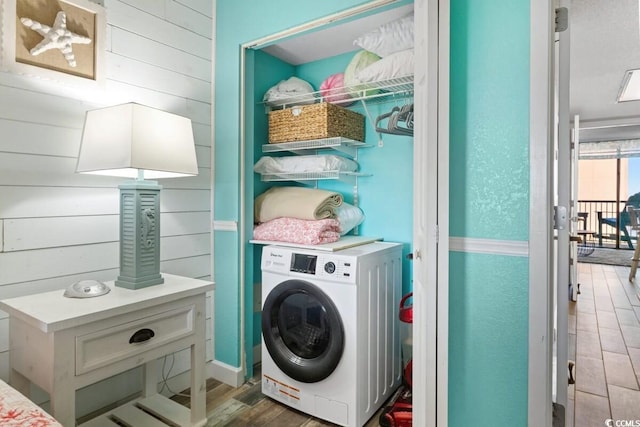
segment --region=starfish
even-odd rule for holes
[[[42,35],[44,39],[30,50],[30,54],[34,56],[51,49],[59,49],[71,67],[76,67],[77,65],[71,44],[87,44],[91,43],[92,39],[72,32],[67,29],[66,20],[66,13],[63,11],[59,11],[56,16],[53,28],[28,18],[21,18],[21,22],[26,26]]]

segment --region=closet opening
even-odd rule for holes
[[[356,87],[346,86],[350,99],[343,102],[325,102],[328,112],[317,113],[330,115],[335,106],[355,113],[363,118],[364,135],[332,136],[270,143],[270,115],[283,110],[302,110],[343,95],[345,91],[327,92],[319,88],[337,73],[344,79],[357,54],[364,49],[352,43],[356,38],[385,24],[413,14],[417,29],[421,22],[426,28],[428,15],[434,10],[437,25],[438,2],[431,2],[429,9],[414,10],[413,1],[378,1],[242,45],[240,70],[241,74],[240,140],[241,220],[239,225],[241,274],[240,286],[243,369],[246,377],[252,377],[254,364],[262,361],[262,299],[263,249],[271,242],[254,238],[256,198],[274,187],[310,188],[340,194],[344,203],[361,211],[363,218],[327,250],[328,258],[341,253],[340,249],[377,241],[397,243],[400,251],[398,273],[402,278],[397,290],[396,301],[415,288],[415,212],[425,216],[425,221],[437,222],[437,181],[444,172],[437,169],[416,171],[416,146],[420,126],[434,125],[429,131],[436,136],[428,150],[426,141],[421,141],[420,156],[437,156],[438,133],[433,131],[445,117],[426,113],[438,109],[437,95],[427,101],[426,91],[439,89],[438,84],[414,88],[414,74],[381,78]],[[435,422],[437,394],[440,408],[446,408],[446,360],[442,364],[436,382],[436,318],[446,319],[446,311],[437,314],[438,297],[435,286],[438,257],[420,259],[420,268],[429,269],[429,275],[422,274],[424,287],[420,301],[430,298],[429,311],[418,316],[426,323],[417,330],[433,329],[427,335],[433,342],[419,342],[415,357],[424,357],[418,372],[431,380],[413,381],[422,400],[428,402],[421,417]],[[265,94],[293,77],[307,83],[313,88],[290,102],[265,102]],[[297,172],[301,157],[321,155],[341,164],[336,169],[319,173]],[[292,163],[294,171],[253,171],[258,163]],[[310,249],[327,272],[334,261],[322,261],[322,252],[315,247],[301,243],[295,250],[307,254]],[[436,35],[430,51],[419,54],[424,62],[436,60],[429,66],[437,69],[438,39]],[[425,215],[425,208],[416,209],[415,192],[421,193],[420,204],[430,197],[435,214]],[[436,107],[414,108],[414,93],[421,90],[424,104],[435,101]],[[391,314],[397,322],[400,307],[396,307]],[[436,242],[431,242],[430,254],[435,252]],[[446,355],[446,346],[442,343],[440,355]],[[425,138],[429,132],[423,129],[419,138]],[[431,68],[430,78],[438,76]],[[439,164],[435,158],[429,163]],[[421,232],[421,239],[429,239]],[[441,415],[446,419],[446,410]]]

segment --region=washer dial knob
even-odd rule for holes
[[[336,268],[335,264],[332,262],[328,262],[324,264],[324,269],[327,273],[332,274],[335,272]]]

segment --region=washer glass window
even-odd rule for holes
[[[332,301],[319,287],[301,280],[288,280],[275,287],[265,299],[262,316],[262,329],[264,342],[271,357],[281,370],[292,378],[302,382],[317,382],[329,376],[335,369],[342,355],[344,347],[344,331],[341,319],[337,309]]]
[[[322,355],[328,345],[331,332],[331,327],[325,307],[313,295],[305,293],[294,293],[284,299],[278,311],[278,329],[286,346],[297,356],[308,359],[316,358]]]

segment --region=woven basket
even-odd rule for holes
[[[308,105],[298,106],[286,109],[271,111],[269,115],[269,143],[277,143],[338,137],[342,137],[364,142],[364,116],[360,114],[339,106],[329,103],[320,103]]]

